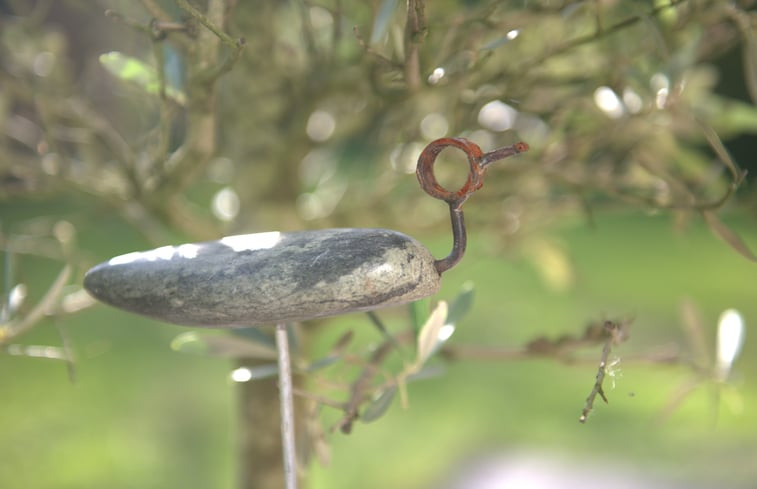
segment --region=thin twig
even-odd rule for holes
[[[161,21],[168,21],[172,20],[170,15],[154,0],[141,0],[143,7],[155,18]]]
[[[300,17],[302,36],[305,45],[312,62],[317,62],[318,54],[318,50],[310,14],[309,6],[302,0],[300,0],[295,2]],[[337,25],[339,22],[335,22]]]
[[[221,29],[229,13],[222,0],[215,0],[208,2],[207,15],[200,12],[189,4],[186,0],[177,0],[178,4],[196,20],[208,29],[199,31],[192,64],[196,68],[189,78],[188,87],[189,96],[187,103],[188,113],[186,135],[183,142],[167,159],[157,180],[154,191],[159,202],[175,203],[177,195],[186,188],[202,169],[207,165],[217,148],[216,126],[217,122],[217,108],[215,102],[215,83],[219,77],[230,70],[239,58],[245,43],[244,39],[234,40]],[[219,41],[232,48],[232,52],[219,62],[217,48]]]
[[[379,61],[389,67],[395,69],[402,69],[402,64],[394,61],[391,59],[378,52],[366,43],[358,27],[359,26],[353,26],[353,33],[357,42],[364,52],[373,56]]]
[[[40,321],[45,315],[53,312],[65,286],[68,282],[72,271],[71,265],[66,264],[51,285],[46,293],[29,313],[17,322],[12,322],[5,326],[0,335],[0,345],[7,344],[14,338],[28,331]]]
[[[390,341],[384,341],[373,353],[369,362],[359,376],[353,383],[350,390],[351,394],[345,408],[345,415],[338,424],[341,431],[346,434],[350,433],[353,421],[359,417],[359,408],[370,392],[373,379],[387,355],[394,350],[394,343]]]
[[[610,321],[604,322],[604,329],[608,335],[604,345],[594,385],[586,401],[585,405],[579,418],[579,422],[585,423],[589,414],[593,408],[593,406],[596,396],[599,395],[605,403],[609,402],[604,392],[603,385],[607,370],[608,359],[614,345],[620,343],[626,336],[626,332],[623,324]]]
[[[71,383],[75,383],[77,379],[77,373],[75,359],[71,343],[67,334],[59,327],[59,332],[61,339],[62,345],[61,347],[64,353],[69,380]]]
[[[577,37],[554,49],[542,56],[531,62],[532,67],[538,65],[544,62],[548,58],[555,55],[564,53],[577,47],[592,42],[601,38],[622,30],[650,17],[654,17],[669,9],[689,0],[670,0],[669,3],[659,5],[654,7],[646,14],[631,16],[604,29],[599,28],[593,33]],[[596,24],[600,24],[599,19]]]
[[[602,29],[597,29],[592,33],[577,37],[565,42],[535,58],[528,60],[523,64],[516,67],[515,71],[511,71],[507,68],[495,74],[491,79],[500,79],[509,77],[515,74],[522,74],[529,71],[533,68],[542,65],[548,60],[553,57],[572,50],[583,45],[591,43],[632,26],[646,19],[658,16],[663,12],[667,10],[675,7],[690,0],[670,0],[669,3],[662,4],[650,9],[647,13],[628,17],[614,24]]]
[[[573,355],[577,350],[598,344],[605,340],[606,334],[604,323],[591,323],[586,327],[581,335],[564,335],[554,340],[541,335],[531,340],[524,346],[515,348],[471,345],[444,345],[439,353],[447,360],[467,360],[471,359],[493,361],[508,361],[542,357],[555,359],[561,362],[572,364],[582,362]],[[624,319],[623,324],[626,329],[630,323],[630,319]]]
[[[405,80],[409,89],[416,90],[421,87],[420,60],[419,47],[427,33],[424,0],[409,0],[407,6],[407,18],[405,30],[405,60],[404,64],[405,72]]]
[[[64,361],[68,363],[73,362],[69,351],[65,348],[47,345],[35,345],[7,344],[9,345],[4,345],[2,351],[7,354],[13,356],[20,356]]]
[[[186,0],[176,0],[177,4],[185,11],[204,26],[212,32],[225,44],[230,48],[234,50],[239,50],[242,46],[244,44],[242,40],[234,40],[220,28],[213,23],[208,17],[194,7]]]
[[[150,34],[150,27],[142,22],[137,21],[128,17],[126,17],[120,13],[111,9],[105,10],[105,16],[120,22],[129,27],[143,34]]]
[[[345,403],[331,399],[327,397],[312,393],[303,389],[298,388],[294,387],[292,391],[293,395],[316,402],[316,403],[336,409],[341,410],[345,410]]]
[[[390,334],[388,330],[375,311],[368,311],[366,313],[372,323],[380,333],[384,339],[392,343],[396,350],[402,355],[403,353],[400,345],[396,338]]]
[[[281,431],[286,489],[297,489],[297,469],[294,424],[293,393],[292,389],[291,370],[288,336],[288,329],[285,323],[278,323],[275,335],[278,354],[280,401],[281,421]]]

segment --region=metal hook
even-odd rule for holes
[[[431,142],[424,149],[419,157],[416,172],[418,179],[423,190],[431,196],[444,201],[449,205],[453,239],[453,248],[447,257],[435,261],[436,270],[440,274],[456,265],[465,253],[467,239],[462,206],[471,194],[483,186],[483,177],[489,164],[507,157],[528,151],[528,144],[521,142],[486,153],[476,144],[464,138],[442,138]],[[468,158],[469,168],[468,179],[457,191],[450,191],[439,184],[433,172],[433,166],[440,152],[448,146],[454,147],[463,151]]]

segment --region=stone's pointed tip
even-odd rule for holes
[[[100,283],[100,273],[104,265],[107,265],[107,261],[106,263],[102,263],[92,268],[85,273],[83,281],[83,286],[86,291],[91,295],[96,298],[101,300],[100,293],[101,288]]]
[[[84,288],[98,299],[113,306],[160,320],[183,325],[214,327],[234,327],[298,321],[374,309],[413,301],[434,294],[440,286],[440,278],[434,267],[434,258],[426,248],[411,237],[395,231],[383,229],[328,229],[287,233],[262,233],[226,238],[218,241],[169,247],[117,257],[92,268],[84,277]]]

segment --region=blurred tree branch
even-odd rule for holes
[[[109,7],[107,18],[92,16],[88,2],[10,2],[14,14],[0,17],[0,200],[12,206],[15,200],[85,195],[117,214],[157,245],[181,236],[193,240],[216,238],[224,232],[335,226],[386,226],[423,234],[448,225],[446,215],[427,203],[411,174],[421,147],[438,136],[466,136],[489,148],[522,139],[533,147],[528,159],[491,176],[488,209],[468,218],[491,227],[504,243],[528,243],[528,237],[559,217],[621,204],[635,208],[668,210],[700,216],[719,238],[751,261],[755,253],[715,213],[737,199],[751,163],[730,155],[725,136],[757,133],[757,108],[717,94],[713,61],[730,49],[741,48],[744,81],[754,103],[757,91],[754,1],[673,0],[649,5],[636,2],[535,1],[431,4],[423,1],[244,3],[235,0],[98,2]],[[377,351],[350,356],[338,347],[332,356],[360,369],[351,384],[340,386],[345,401],[330,401],[321,393],[307,394],[316,407],[331,404],[344,412],[336,426],[347,432],[358,417],[378,418],[405,382],[388,367],[399,345],[418,343],[415,334],[384,335]],[[556,339],[537,338],[519,349],[444,344],[438,352],[447,360],[515,360],[540,356],[567,364],[587,360],[574,354],[581,348],[605,345],[592,396],[600,395],[610,347],[621,340],[593,324],[581,336]],[[12,343],[67,299],[62,288],[79,273],[82,250],[46,254],[61,263],[60,275],[41,291],[42,301],[4,322],[0,342],[11,353],[41,353]],[[99,46],[115,45],[124,71],[105,75]],[[635,360],[665,363],[683,362],[677,350],[641,353]],[[222,218],[216,213],[219,194],[237,198],[237,209]],[[90,218],[104,212],[96,206],[85,214]]]

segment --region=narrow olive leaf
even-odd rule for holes
[[[204,339],[208,347],[208,353],[215,356],[219,356],[227,358],[243,358],[266,359],[273,359],[277,358],[277,354],[276,350],[260,343],[255,342],[236,336],[226,334],[218,335],[214,335],[208,334]]]
[[[409,306],[413,330],[417,333],[428,318],[429,303],[429,299],[425,298],[410,303]]]
[[[472,306],[474,297],[474,290],[473,283],[469,281],[463,284],[461,291],[449,307],[449,311],[446,320],[437,333],[436,342],[432,350],[427,356],[429,357],[435,355],[438,351],[452,336],[456,330],[456,326],[470,310]]]
[[[448,324],[455,325],[468,314],[472,306],[474,297],[474,287],[473,282],[469,281],[462,284],[460,292],[450,305],[448,317],[446,323]]]
[[[90,307],[96,304],[97,300],[92,296],[83,287],[75,286],[64,290],[64,294],[61,300],[61,307],[62,311],[68,314],[74,313]],[[67,292],[67,290],[73,290],[73,292]]]
[[[58,347],[46,345],[30,345],[10,344],[4,347],[4,352],[12,356],[22,356],[36,358],[42,358],[56,360],[71,361],[65,349]]]
[[[706,365],[712,365],[712,360],[710,352],[710,347],[707,340],[701,312],[697,308],[695,303],[690,298],[686,298],[681,301],[680,308],[681,324],[691,349],[694,354],[694,358]]]
[[[724,223],[722,222],[714,212],[705,210],[702,214],[706,222],[712,231],[720,238],[743,256],[751,261],[757,261],[757,257],[739,236]]]
[[[497,38],[481,46],[478,50],[485,51],[491,51],[497,49],[516,38],[511,34],[510,35],[506,35],[502,37]]]
[[[279,372],[278,365],[276,364],[266,364],[250,367],[246,367],[250,375],[249,380],[259,380],[277,376]]]
[[[745,36],[743,48],[745,80],[746,85],[751,98],[756,105],[757,103],[757,36],[752,29],[745,29]]]
[[[305,367],[304,371],[310,373],[327,367],[334,364],[342,359],[342,355],[344,351],[351,342],[354,336],[353,330],[348,330],[338,339],[328,354],[324,357],[314,361]]]
[[[59,298],[63,291],[70,277],[72,269],[70,265],[66,264],[60,272],[45,294],[29,313],[24,316],[18,323],[10,323],[9,327],[12,337],[30,328],[40,320],[45,315],[53,313]]]
[[[389,332],[384,324],[376,313],[375,311],[367,311],[366,314],[369,318],[374,326],[380,333],[385,339],[391,342],[396,342],[392,336]]]
[[[119,52],[114,51],[100,55],[99,60],[106,70],[119,79],[136,84],[148,93],[158,95],[161,87],[160,80],[156,69],[139,59],[127,56]],[[186,96],[182,91],[171,85],[165,86],[166,96],[183,105],[186,100]]]
[[[338,355],[342,353],[352,341],[354,337],[354,330],[348,330],[339,338],[332,348],[330,353],[333,355]]]
[[[171,349],[178,352],[196,354],[206,354],[208,349],[206,344],[197,332],[192,331],[179,334],[171,341],[170,346]]]
[[[342,358],[339,354],[333,354],[314,361],[305,368],[306,373],[310,373],[322,369],[334,364]]]
[[[11,267],[7,265],[10,261],[6,261],[6,275],[5,279],[6,283],[6,290],[3,294],[3,303],[0,307],[4,308],[0,312],[0,322],[6,322],[11,317],[20,309],[27,297],[27,286],[23,283],[19,283],[12,287],[8,291],[11,273],[7,270]]]
[[[397,390],[397,386],[391,386],[386,389],[377,397],[368,404],[360,416],[361,421],[365,423],[369,423],[378,419],[384,415],[388,409],[395,397]]]
[[[421,329],[418,336],[417,355],[417,359],[415,365],[418,369],[426,362],[433,352],[438,342],[439,332],[446,321],[448,312],[448,307],[446,301],[439,301],[438,305],[432,312],[428,319]]]
[[[719,110],[710,119],[712,127],[721,138],[727,139],[741,135],[743,133],[757,133],[757,107],[753,104],[735,100],[727,99],[723,97],[711,96],[718,105]]]
[[[180,334],[171,343],[171,348],[184,353],[203,354],[235,359],[244,358],[269,360],[276,358],[276,349],[268,346],[248,340],[240,336],[212,333],[201,333],[192,331]]]
[[[718,322],[716,353],[716,370],[718,378],[723,381],[727,380],[734,363],[740,355],[744,344],[745,334],[744,319],[741,313],[735,309],[727,309],[721,313]]]
[[[446,371],[443,367],[435,365],[433,366],[429,366],[425,366],[419,371],[407,376],[404,380],[409,383],[412,382],[425,380],[439,377],[443,375]]]
[[[133,82],[143,87],[146,87],[157,82],[157,78],[155,69],[138,59],[123,54],[119,52],[114,51],[100,55],[99,60],[102,65],[114,76],[123,80]]]
[[[566,20],[580,10],[586,9],[585,2],[574,2],[570,3],[560,11],[560,14],[563,19]]]
[[[753,102],[757,104],[757,38],[748,13],[739,10],[734,7],[730,7],[731,15],[738,25],[742,36],[743,67],[746,87]]]
[[[735,184],[740,184],[744,176],[743,172],[733,160],[730,155],[719,136],[714,129],[700,120],[696,119],[696,121],[700,127],[708,143],[717,156],[720,161],[728,168],[732,175]]]
[[[252,342],[258,343],[266,347],[275,351],[276,347],[275,342],[272,336],[264,332],[261,328],[253,327],[247,327],[243,328],[235,328],[230,330],[231,334],[235,336],[241,336]]]
[[[389,27],[391,19],[398,4],[397,0],[384,0],[381,4],[374,20],[370,41],[371,45],[378,43],[385,37]]]

